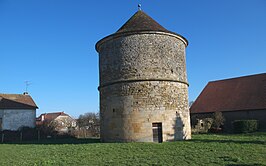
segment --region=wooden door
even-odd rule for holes
[[[161,143],[162,141],[162,123],[152,123],[153,137],[153,142],[156,142]]]

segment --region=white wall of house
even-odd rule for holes
[[[0,112],[2,111],[2,130],[18,130],[20,127],[25,126],[34,128],[36,123],[36,119],[35,121],[36,115],[36,109],[2,109]],[[1,113],[0,116],[1,118]]]
[[[56,121],[58,125],[57,130],[63,132],[67,132],[69,128],[70,126],[70,128],[72,127],[76,127],[76,121],[72,118],[68,116],[61,115],[59,116],[53,120]]]

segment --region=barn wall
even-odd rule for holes
[[[244,111],[232,111],[222,112],[225,119],[224,125],[223,127],[225,131],[229,131],[229,132],[233,130],[232,122],[236,120],[258,120],[259,124],[259,129],[262,130],[266,130],[266,110],[248,110]],[[202,119],[208,117],[212,117],[213,115],[213,113],[193,113],[195,114],[191,114],[191,118],[192,126],[196,125],[194,124],[196,119]]]
[[[232,122],[235,120],[252,120],[250,119],[258,120],[259,122],[259,129],[266,129],[266,118],[265,120],[266,114],[266,110],[254,110],[250,111],[237,111],[227,112],[223,112],[224,118],[225,116],[226,121],[224,126],[226,130],[232,130]]]
[[[4,111],[3,109],[2,127],[3,130],[17,130],[22,126],[33,127],[31,128],[35,127],[36,111],[35,109],[29,110],[31,109],[5,109]]]

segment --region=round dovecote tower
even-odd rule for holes
[[[185,51],[188,41],[180,35],[167,30],[142,11],[138,11],[115,33],[104,38],[97,42],[96,49],[99,54],[100,82],[99,90],[100,94],[101,141],[106,142],[158,142],[189,139],[191,138],[190,120],[188,102],[188,87],[186,71]]]

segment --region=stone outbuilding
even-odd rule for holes
[[[100,97],[101,140],[104,142],[159,142],[190,139],[191,135],[190,120],[188,102],[188,85],[187,78],[185,50],[189,42],[182,36],[176,33],[167,30],[140,9],[115,33],[104,38],[97,42],[96,49],[99,54],[99,61],[100,83],[99,87]]]
[[[203,90],[196,100],[192,105],[190,109],[191,117],[193,126],[196,125],[196,119],[211,118],[214,112],[222,112],[225,119],[223,129],[226,131],[231,131],[233,127],[232,122],[236,120],[258,120],[259,125],[259,129],[266,130],[266,73],[261,73],[263,74],[259,74],[227,79],[209,82]]]
[[[29,127],[34,128],[35,126],[36,112],[37,106],[31,97],[31,96],[26,93],[22,94],[0,94],[0,131],[5,130],[13,130],[13,131],[17,130],[21,127]]]

